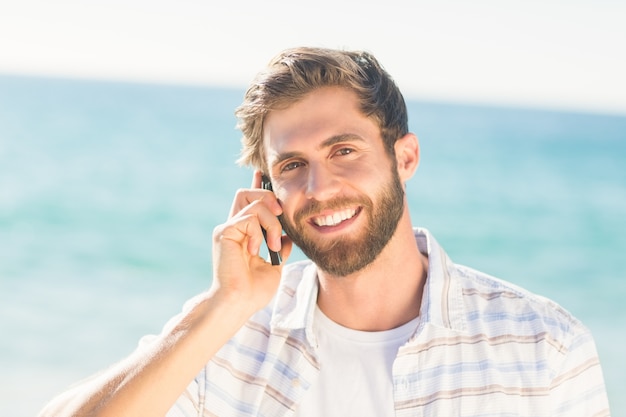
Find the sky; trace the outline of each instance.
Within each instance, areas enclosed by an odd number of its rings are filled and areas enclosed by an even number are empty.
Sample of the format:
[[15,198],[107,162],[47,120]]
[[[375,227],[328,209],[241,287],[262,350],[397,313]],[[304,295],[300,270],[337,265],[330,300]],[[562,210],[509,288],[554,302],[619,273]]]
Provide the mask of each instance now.
[[259,70],[281,49],[302,45],[367,50],[375,54],[397,82],[407,98],[626,114],[626,1],[620,0],[343,0],[320,0],[313,2],[277,0],[176,0],[0,0],[0,73],[234,87],[244,88]]

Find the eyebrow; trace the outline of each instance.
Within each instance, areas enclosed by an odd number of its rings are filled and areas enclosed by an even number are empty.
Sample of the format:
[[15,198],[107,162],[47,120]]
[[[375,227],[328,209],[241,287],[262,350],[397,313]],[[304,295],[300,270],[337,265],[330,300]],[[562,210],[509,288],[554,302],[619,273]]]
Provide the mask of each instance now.
[[[365,140],[360,136],[356,134],[348,133],[343,134],[335,135],[323,141],[318,147],[319,150],[330,147],[338,143],[349,141],[356,141],[365,142]],[[302,152],[293,151],[295,152],[287,152],[278,154],[276,158],[271,165],[273,167],[279,164],[288,159],[301,156]]]
[[357,141],[364,142],[364,139],[360,136],[355,134],[349,133],[344,134],[336,135],[329,138],[322,142],[318,148],[321,149],[329,147],[334,145],[338,143],[349,141]]

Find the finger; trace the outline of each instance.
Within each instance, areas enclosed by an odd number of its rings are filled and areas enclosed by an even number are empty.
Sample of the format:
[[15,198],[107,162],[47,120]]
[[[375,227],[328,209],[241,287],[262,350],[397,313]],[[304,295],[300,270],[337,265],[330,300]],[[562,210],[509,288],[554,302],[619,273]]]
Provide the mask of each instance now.
[[[241,219],[249,221],[251,216],[256,220],[258,231],[262,233],[264,229],[266,235],[265,239],[269,248],[274,251],[280,251],[281,245],[282,226],[275,212],[269,210],[264,200],[256,200],[249,204],[242,210],[238,212],[230,218],[228,222],[233,224]],[[253,239],[249,242],[250,250],[256,249],[257,239]]]
[[262,177],[263,173],[259,170],[255,170],[253,174],[251,188],[261,188],[262,181]]
[[287,235],[283,235],[281,238],[281,248],[280,252],[283,263],[285,263],[289,257],[292,251],[293,247],[293,243],[291,239]]
[[230,210],[229,217],[230,219],[257,201],[262,201],[269,210],[275,216],[282,214],[282,209],[275,195],[270,191],[257,188],[251,189],[240,189],[237,191]]
[[237,252],[234,248],[238,247],[245,250],[250,256],[258,256],[260,251],[260,247],[264,239],[262,233],[260,224],[258,218],[255,214],[248,214],[233,218],[223,225],[217,228],[215,232],[215,238],[220,247],[227,249],[233,255]]
[[[276,216],[271,211],[259,209],[258,211],[254,210],[257,215],[260,226],[265,232],[265,238],[269,249],[276,251],[280,251],[282,246],[281,238],[282,236],[282,225]],[[253,212],[254,206],[263,204],[260,202],[252,203],[250,210]]]

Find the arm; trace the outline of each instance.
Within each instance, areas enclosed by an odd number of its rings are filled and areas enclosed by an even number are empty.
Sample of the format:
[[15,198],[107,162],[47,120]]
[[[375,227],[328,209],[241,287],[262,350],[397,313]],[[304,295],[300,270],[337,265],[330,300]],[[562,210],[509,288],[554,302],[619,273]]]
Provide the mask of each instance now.
[[[56,398],[44,408],[40,416],[164,416],[195,376],[210,359],[239,329],[249,317],[268,303],[276,291],[280,278],[281,268],[270,264],[258,256],[263,239],[261,225],[267,230],[269,244],[273,250],[281,250],[284,258],[288,256],[291,246],[290,241],[281,242],[281,228],[276,216],[282,212],[280,206],[271,192],[254,189],[238,191],[228,222],[215,229],[213,237],[213,282],[210,290],[197,298],[193,306],[172,321],[154,341],[141,347],[116,365],[80,383]],[[256,174],[253,184],[257,189],[260,184],[260,175]]]
[[[212,356],[245,321],[244,314],[245,309],[237,310],[237,304],[220,301],[220,294],[207,294],[201,301],[150,344],[142,347],[114,366],[74,387],[57,398],[44,409],[41,416],[110,416],[142,415],[151,416],[163,416],[197,373]],[[231,317],[227,323],[222,317]]]

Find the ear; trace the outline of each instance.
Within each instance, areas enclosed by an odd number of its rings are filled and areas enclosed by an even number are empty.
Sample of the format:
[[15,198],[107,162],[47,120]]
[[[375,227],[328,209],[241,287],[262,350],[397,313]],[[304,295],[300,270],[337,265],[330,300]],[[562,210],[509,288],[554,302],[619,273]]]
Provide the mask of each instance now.
[[419,158],[420,154],[419,149],[419,142],[417,136],[414,134],[409,132],[394,143],[398,173],[402,182],[404,182],[411,178],[417,169],[419,162]]

